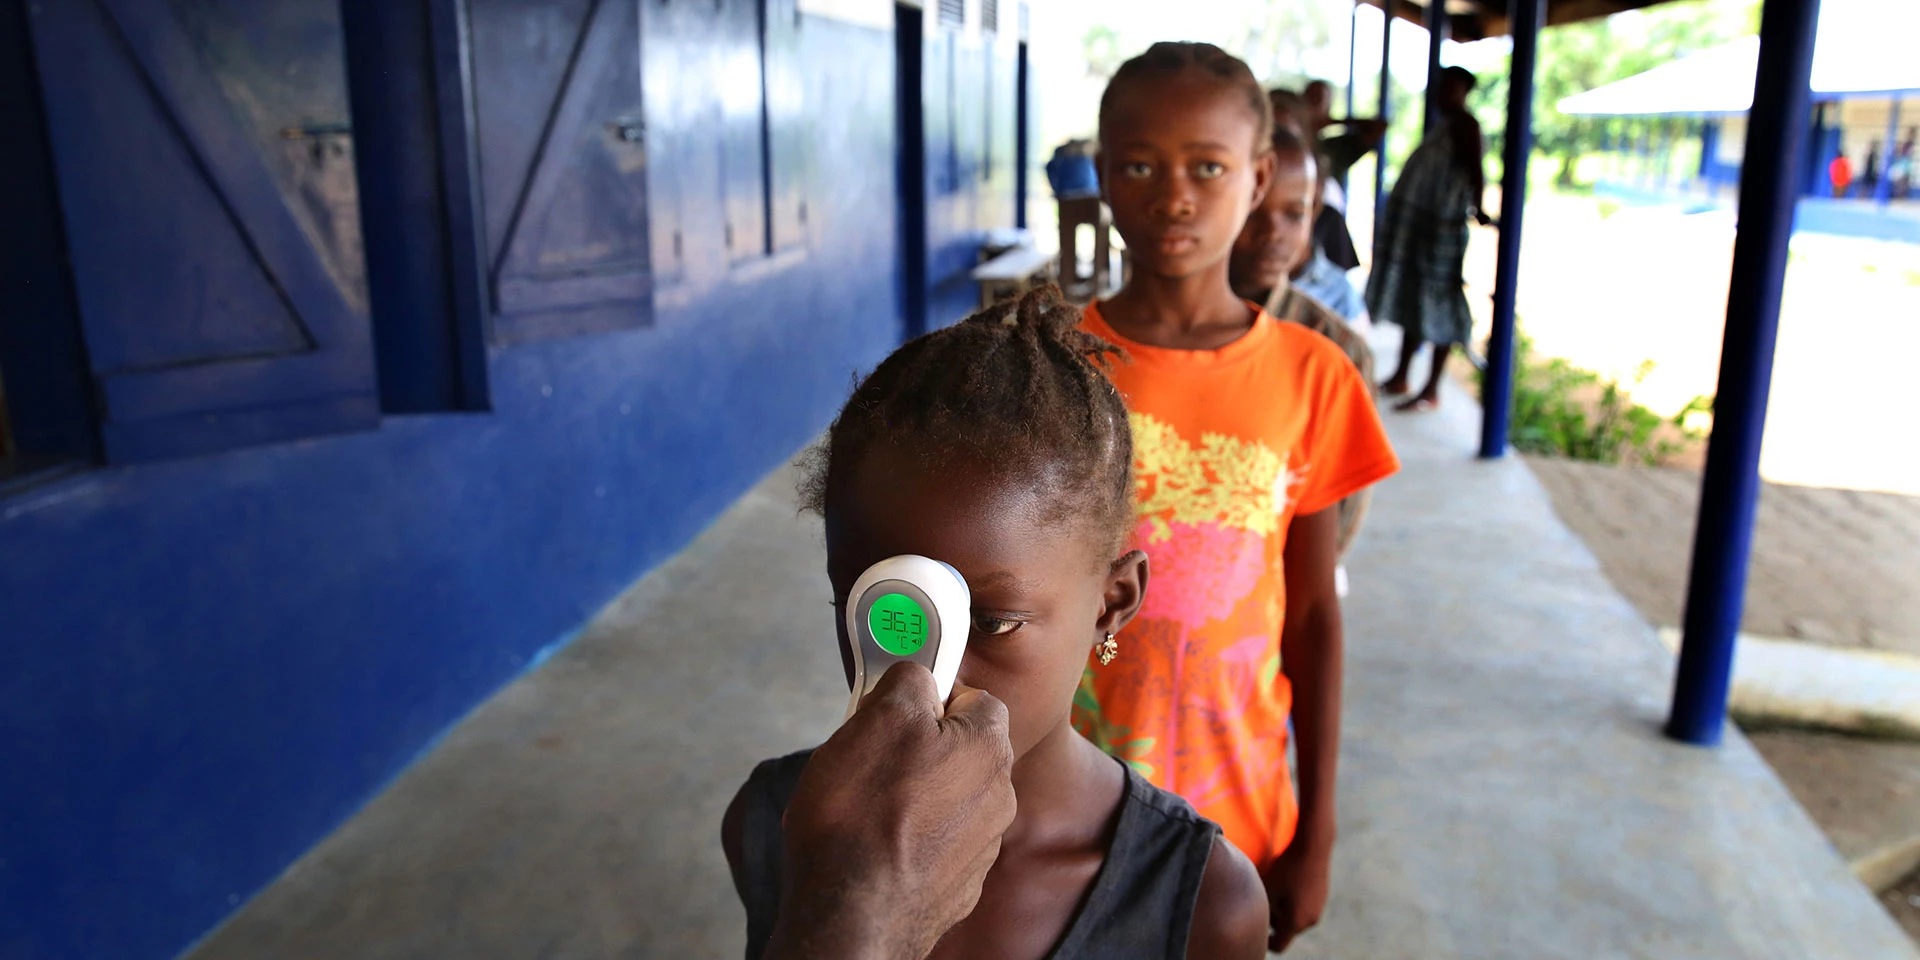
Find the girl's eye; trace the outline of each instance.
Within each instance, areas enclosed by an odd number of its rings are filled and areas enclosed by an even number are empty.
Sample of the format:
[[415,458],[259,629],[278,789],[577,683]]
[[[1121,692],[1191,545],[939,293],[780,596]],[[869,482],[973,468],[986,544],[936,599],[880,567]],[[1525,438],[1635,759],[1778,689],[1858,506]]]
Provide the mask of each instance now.
[[1022,625],[1021,621],[994,617],[976,611],[972,616],[973,628],[983,635],[992,636],[1002,636],[1012,633]]
[[1195,168],[1195,176],[1200,179],[1213,179],[1223,175],[1226,171],[1225,165],[1217,162],[1208,161],[1197,164]]
[[1152,168],[1149,164],[1136,162],[1124,165],[1123,171],[1126,176],[1133,178],[1144,178],[1152,175]]

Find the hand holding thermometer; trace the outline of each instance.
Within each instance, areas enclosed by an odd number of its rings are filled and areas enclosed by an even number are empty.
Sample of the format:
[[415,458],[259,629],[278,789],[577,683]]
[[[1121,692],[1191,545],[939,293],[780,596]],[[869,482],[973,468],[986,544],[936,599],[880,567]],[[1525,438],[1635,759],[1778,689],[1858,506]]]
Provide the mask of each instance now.
[[845,610],[846,636],[853,666],[853,684],[846,716],[851,717],[864,697],[894,662],[907,660],[919,663],[932,671],[942,703],[950,697],[970,631],[970,592],[963,577],[949,564],[916,555],[898,555],[873,564],[853,584]]

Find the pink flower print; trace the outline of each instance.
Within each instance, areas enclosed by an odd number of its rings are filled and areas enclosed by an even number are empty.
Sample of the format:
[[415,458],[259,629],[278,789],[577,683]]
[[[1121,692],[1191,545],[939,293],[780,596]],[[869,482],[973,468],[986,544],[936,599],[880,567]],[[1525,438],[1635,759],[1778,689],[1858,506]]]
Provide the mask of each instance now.
[[1142,545],[1150,557],[1151,578],[1140,616],[1171,620],[1192,631],[1230,615],[1241,600],[1251,592],[1266,569],[1265,537],[1253,532],[1209,522],[1194,524],[1176,522],[1167,525],[1168,535],[1153,541],[1155,524],[1145,520],[1135,528],[1135,542]]

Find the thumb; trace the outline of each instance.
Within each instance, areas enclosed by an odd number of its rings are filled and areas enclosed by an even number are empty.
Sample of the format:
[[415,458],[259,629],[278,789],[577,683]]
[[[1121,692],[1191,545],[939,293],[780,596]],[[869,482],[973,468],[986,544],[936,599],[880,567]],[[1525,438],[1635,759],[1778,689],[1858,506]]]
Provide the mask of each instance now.
[[874,686],[866,699],[875,704],[885,703],[910,715],[937,719],[942,713],[935,681],[931,673],[922,665],[908,661],[900,661],[892,665]]
[[983,737],[1005,742],[1009,739],[1009,715],[1004,703],[987,691],[956,683],[944,717],[941,721],[942,730],[969,737]]

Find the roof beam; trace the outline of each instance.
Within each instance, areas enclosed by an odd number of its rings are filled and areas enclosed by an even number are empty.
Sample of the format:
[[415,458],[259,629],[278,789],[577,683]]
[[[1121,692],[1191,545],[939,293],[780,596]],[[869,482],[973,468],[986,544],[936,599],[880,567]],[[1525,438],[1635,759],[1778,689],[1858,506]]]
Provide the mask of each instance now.
[[[1446,0],[1450,18],[1449,38],[1462,43],[1487,37],[1506,35],[1510,32],[1505,0]],[[1548,0],[1546,26],[1557,26],[1653,6],[1674,0]],[[1399,0],[1395,4],[1395,17],[1424,27],[1428,0]],[[1382,6],[1381,0],[1355,0],[1359,3],[1378,8]]]

